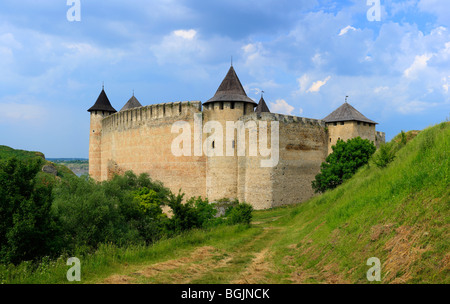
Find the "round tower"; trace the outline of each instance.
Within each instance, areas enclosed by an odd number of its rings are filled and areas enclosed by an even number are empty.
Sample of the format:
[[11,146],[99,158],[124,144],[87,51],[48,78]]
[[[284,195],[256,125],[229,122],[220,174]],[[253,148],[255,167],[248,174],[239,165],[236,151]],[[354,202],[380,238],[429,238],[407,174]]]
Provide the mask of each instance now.
[[102,120],[106,117],[117,112],[112,106],[103,88],[96,102],[88,111],[90,114],[90,129],[89,152],[89,176],[97,180],[101,180],[101,168],[102,162],[101,158],[102,144]]
[[[254,108],[258,104],[248,97],[232,65],[227,74],[213,97],[203,104],[204,122],[206,129],[211,131],[206,134],[207,138],[204,145],[204,152],[207,156],[206,187],[206,191],[207,195],[210,200],[215,200],[223,198],[239,198],[239,173],[237,149],[237,129],[227,130],[227,126],[236,126],[236,122],[244,115],[254,113]],[[221,125],[221,130],[217,130],[218,125]]]

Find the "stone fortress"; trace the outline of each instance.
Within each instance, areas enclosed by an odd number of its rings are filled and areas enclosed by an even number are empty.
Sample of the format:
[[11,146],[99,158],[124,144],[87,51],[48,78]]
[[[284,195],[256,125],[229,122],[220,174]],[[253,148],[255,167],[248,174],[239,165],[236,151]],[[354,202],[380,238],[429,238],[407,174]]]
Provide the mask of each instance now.
[[[148,173],[151,178],[162,182],[176,194],[180,190],[186,194],[185,198],[196,196],[206,197],[211,201],[224,198],[237,199],[252,204],[255,209],[265,209],[283,205],[303,202],[315,194],[310,183],[320,171],[320,165],[332,151],[332,147],[339,139],[346,140],[359,136],[364,139],[370,139],[377,147],[385,141],[385,133],[375,131],[376,122],[367,118],[346,102],[340,107],[322,120],[271,113],[262,96],[258,104],[248,97],[232,65],[214,96],[203,104],[199,101],[165,103],[142,106],[134,94],[119,112],[114,110],[103,88],[96,102],[88,111],[90,115],[89,176],[99,181],[109,179],[115,174],[122,174],[130,169],[137,174]],[[235,142],[238,132],[235,128],[232,144],[228,144],[234,155],[215,153],[215,141],[204,141],[211,130],[205,130],[204,126],[210,121],[220,122],[225,127],[227,122],[241,122],[246,125],[267,122],[267,129],[245,129],[245,154],[238,153],[239,146]],[[190,130],[199,129],[205,146],[214,153],[190,153],[179,156],[174,154],[172,148],[173,142],[181,134],[173,133],[173,125],[183,120]],[[249,138],[256,138],[260,146],[271,146],[274,124],[278,129],[278,160],[274,166],[261,166],[262,160],[267,160],[270,156],[252,153],[249,143]],[[270,138],[264,143],[259,142],[263,131]],[[196,149],[193,144],[186,147],[192,151]],[[225,132],[220,136],[226,141]],[[201,117],[200,126],[196,118]],[[191,140],[196,141],[195,134]]]

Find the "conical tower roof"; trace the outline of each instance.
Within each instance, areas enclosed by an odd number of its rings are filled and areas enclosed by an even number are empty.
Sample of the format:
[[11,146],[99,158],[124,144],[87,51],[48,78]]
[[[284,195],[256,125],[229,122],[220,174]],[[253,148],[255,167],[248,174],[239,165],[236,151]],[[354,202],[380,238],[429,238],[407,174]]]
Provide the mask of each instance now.
[[134,95],[133,95],[124,106],[120,111],[123,111],[128,110],[133,108],[142,107],[141,103],[136,99]]
[[347,121],[357,121],[375,124],[377,124],[377,123],[369,119],[362,114],[354,108],[354,107],[347,103],[345,103],[329,115],[323,119],[326,123],[338,122]]
[[117,112],[112,106],[104,90],[103,88],[96,102],[88,111],[88,112],[97,111],[103,111],[110,112],[114,113]]
[[253,100],[248,97],[232,65],[227,74],[218,89],[213,98],[210,99],[204,103],[204,105],[212,102],[223,101],[239,101],[251,103],[257,105]]
[[260,113],[258,114],[265,112],[270,113],[270,111],[262,95],[261,98],[257,107],[256,106],[255,112]]

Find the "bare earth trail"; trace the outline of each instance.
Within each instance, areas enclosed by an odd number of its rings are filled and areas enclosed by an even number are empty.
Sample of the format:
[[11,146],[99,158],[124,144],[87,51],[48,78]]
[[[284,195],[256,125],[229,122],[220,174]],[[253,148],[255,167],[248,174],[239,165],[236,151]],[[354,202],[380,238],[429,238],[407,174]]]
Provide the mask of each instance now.
[[266,276],[275,272],[273,265],[270,260],[271,254],[271,246],[282,232],[283,229],[278,227],[270,227],[268,223],[274,222],[277,218],[270,218],[252,225],[261,230],[256,237],[243,241],[230,250],[226,250],[210,246],[206,246],[198,247],[183,257],[143,266],[126,271],[122,274],[118,274],[112,275],[100,282],[104,284],[194,284],[198,283],[207,284],[211,283],[220,284],[255,284],[260,283],[265,284],[274,283]]

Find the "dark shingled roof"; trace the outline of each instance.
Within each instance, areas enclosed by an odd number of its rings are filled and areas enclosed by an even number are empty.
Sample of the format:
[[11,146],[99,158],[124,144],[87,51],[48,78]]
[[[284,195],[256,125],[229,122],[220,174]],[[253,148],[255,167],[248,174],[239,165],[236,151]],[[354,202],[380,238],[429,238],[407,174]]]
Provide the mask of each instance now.
[[377,123],[367,118],[354,108],[354,107],[347,103],[345,103],[329,115],[322,120],[326,122],[327,123],[337,122],[348,121],[359,121],[368,123],[377,124]]
[[257,106],[256,102],[249,98],[246,93],[232,65],[226,76],[219,87],[213,98],[210,99],[203,104],[214,102],[221,101],[239,101],[251,103]]
[[261,95],[261,98],[258,105],[255,110],[258,114],[265,112],[270,113],[270,111],[263,97]]
[[110,112],[114,113],[117,112],[111,105],[111,104],[103,88],[96,102],[88,111],[88,112],[97,111],[103,111]]
[[142,106],[138,100],[136,99],[134,95],[133,95],[124,106],[120,111],[123,111],[128,110],[133,108],[142,107]]

